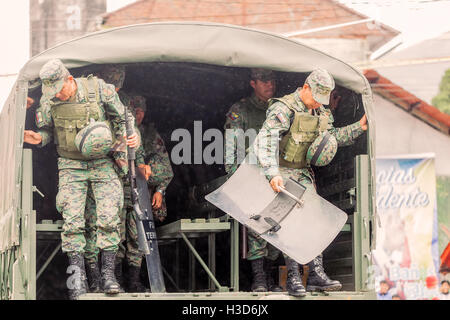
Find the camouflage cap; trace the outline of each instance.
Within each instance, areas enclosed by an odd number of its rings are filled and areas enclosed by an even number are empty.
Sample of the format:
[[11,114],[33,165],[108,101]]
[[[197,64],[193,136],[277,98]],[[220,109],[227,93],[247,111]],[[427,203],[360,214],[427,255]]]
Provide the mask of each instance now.
[[42,82],[42,92],[45,97],[51,100],[57,93],[61,91],[66,77],[70,75],[69,71],[59,59],[53,59],[46,62],[41,69],[39,75]]
[[328,105],[329,103],[331,91],[335,88],[335,82],[333,78],[329,72],[322,68],[318,68],[313,70],[306,80],[305,83],[309,85],[311,89],[313,98],[318,102],[324,105]]
[[117,88],[122,88],[124,82],[125,76],[125,66],[116,64],[109,64],[111,65],[106,65],[101,68],[97,73],[96,75],[107,83],[112,84]]
[[252,68],[251,71],[251,79],[254,80],[259,80],[265,82],[271,80],[275,80],[275,75],[273,71],[271,70],[260,68]]
[[146,98],[140,95],[134,94],[136,95],[132,95],[130,101],[130,107],[133,109],[139,108],[143,110],[145,112],[147,107],[146,104]]

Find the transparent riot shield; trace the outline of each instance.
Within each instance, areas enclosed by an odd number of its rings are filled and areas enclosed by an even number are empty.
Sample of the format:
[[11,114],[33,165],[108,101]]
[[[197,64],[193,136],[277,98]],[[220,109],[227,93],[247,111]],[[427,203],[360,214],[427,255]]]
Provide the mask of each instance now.
[[285,194],[274,192],[262,171],[257,165],[249,164],[245,161],[238,169],[220,188],[205,196],[205,199],[243,224],[257,232],[261,237],[299,263],[304,264],[308,263],[323,251],[334,239],[348,220],[346,213],[319,196],[312,185],[304,186],[292,180],[285,180],[285,188],[292,194],[301,199],[302,206]]

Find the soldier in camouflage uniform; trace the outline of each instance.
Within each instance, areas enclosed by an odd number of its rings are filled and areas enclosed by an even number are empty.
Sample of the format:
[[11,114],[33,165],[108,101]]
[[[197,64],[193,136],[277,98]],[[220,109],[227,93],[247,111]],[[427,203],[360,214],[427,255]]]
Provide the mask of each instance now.
[[155,218],[162,222],[167,215],[167,209],[165,201],[165,193],[167,188],[173,177],[173,172],[171,166],[170,159],[163,140],[157,131],[153,122],[145,124],[142,123],[146,110],[146,102],[144,97],[139,95],[134,95],[131,100],[130,104],[135,116],[136,122],[143,139],[143,149],[145,153],[144,157],[145,163],[151,167],[151,175],[148,181],[149,187],[152,195],[152,207]]
[[[142,123],[146,110],[146,101],[143,96],[135,94],[130,94],[130,109],[135,117],[138,130],[143,138],[143,145],[136,151],[136,163],[138,166],[145,165],[151,168],[151,175],[147,178],[152,196],[152,207],[154,216],[162,222],[167,214],[164,198],[165,191],[173,176],[169,157],[164,145],[163,141],[157,132],[152,123],[145,127]],[[127,276],[128,286],[128,292],[144,292],[146,289],[142,284],[139,277],[143,254],[138,250],[138,236],[137,229],[131,197],[131,188],[127,177],[123,180],[124,188],[124,205],[121,218],[121,243],[117,257],[116,265],[117,275],[121,274],[120,269],[123,263],[123,259],[126,259],[128,272]]]
[[[86,236],[85,261],[90,292],[101,292],[99,267],[98,264],[98,249],[95,244],[96,242],[96,206],[91,187],[89,188],[87,197],[85,214],[86,220]],[[104,66],[95,74],[106,82],[113,85],[123,105],[130,109],[130,97],[125,91],[121,89],[123,85],[125,76],[125,66],[112,64]],[[127,177],[128,167],[125,148],[116,148],[116,152],[114,152],[115,164],[116,169],[123,185],[128,184]],[[116,264],[115,268],[116,274],[116,278],[121,286],[121,293],[123,291],[122,265],[117,262],[121,260],[121,255],[124,250],[123,244],[125,231],[125,220],[122,216],[125,209],[121,209],[121,221],[120,228],[121,240],[116,258]],[[141,144],[137,150],[136,164],[147,179],[151,172],[149,167],[144,164],[143,156],[144,152]],[[127,194],[129,200],[129,183],[128,189],[124,189],[125,202],[123,208],[125,208],[127,198]],[[140,134],[136,126],[134,131]]]
[[[266,119],[253,145],[253,149],[262,168],[274,191],[278,193],[283,185],[283,179],[291,178],[310,188],[314,188],[313,174],[306,160],[306,155],[308,148],[321,131],[326,130],[336,138],[339,146],[349,145],[368,128],[365,114],[361,120],[345,127],[333,128],[333,117],[330,111],[322,106],[330,103],[330,95],[335,86],[333,77],[325,70],[320,68],[314,70],[307,78],[303,86],[299,88],[293,93],[284,97],[271,100]],[[308,264],[310,271],[307,284],[307,290],[338,290],[343,286],[337,281],[333,281],[324,273],[321,254]],[[300,281],[298,264],[285,255],[286,265],[288,269],[287,287],[289,294],[297,296],[305,296],[305,289]],[[279,147],[279,153],[277,153],[278,141],[278,136],[282,137]],[[330,104],[335,104],[334,100]]]
[[[255,136],[261,128],[266,118],[266,113],[268,106],[268,100],[273,97],[276,87],[274,71],[259,68],[251,69],[250,81],[250,85],[253,89],[253,95],[242,99],[231,107],[226,115],[225,129],[237,130],[241,129],[245,132],[250,133],[249,129],[253,129]],[[247,259],[251,262],[253,278],[251,290],[257,292],[273,291],[278,292],[283,290],[276,285],[271,274],[273,263],[279,256],[280,251],[260,237],[260,236],[249,228],[247,233],[248,243],[248,248]],[[239,165],[241,159],[236,158],[238,155],[236,142],[237,138],[226,139],[226,149],[234,152],[226,152],[225,161],[225,169],[227,173],[233,173]]]
[[[123,140],[125,136],[124,117],[124,109],[113,87],[106,84],[103,80],[92,77],[74,79],[59,59],[54,59],[47,62],[40,71],[43,94],[40,107],[36,110],[36,123],[39,132],[24,130],[24,142],[44,147],[54,136],[58,151],[59,188],[56,200],[56,205],[64,220],[62,235],[62,250],[68,254],[70,266],[68,270],[75,274],[69,278],[75,282],[68,282],[70,299],[74,299],[87,291],[84,255],[86,241],[84,232],[85,226],[84,214],[87,189],[91,186],[97,205],[97,239],[96,244],[101,253],[102,265],[101,275],[105,293],[118,293],[119,287],[114,275],[114,262],[120,238],[119,231],[119,211],[123,203],[123,195],[119,178],[113,166],[113,160],[107,155],[92,159],[78,149],[74,141],[78,132],[89,125],[90,119],[105,123],[109,122],[116,139]],[[136,147],[140,144],[136,133],[127,138],[126,144]]]
[[[88,188],[85,213],[86,224],[85,235],[86,240],[85,253],[85,261],[88,283],[90,292],[95,293],[102,292],[100,277],[100,271],[98,263],[98,249],[96,245],[96,220],[97,220],[95,199],[93,193],[92,188]],[[96,77],[103,79],[106,83],[114,86],[115,90],[118,94],[120,100],[124,106],[129,106],[129,96],[120,89],[122,88],[125,76],[125,67],[120,65],[115,65],[113,64],[104,66],[97,72],[93,73]],[[120,157],[121,153],[123,160],[123,164],[119,167],[117,162],[114,164],[119,177],[121,177],[126,174],[126,167],[125,150],[121,150],[114,155],[115,158]],[[117,276],[117,266],[115,266],[116,278],[121,286],[121,293],[122,291],[122,284],[120,280]]]

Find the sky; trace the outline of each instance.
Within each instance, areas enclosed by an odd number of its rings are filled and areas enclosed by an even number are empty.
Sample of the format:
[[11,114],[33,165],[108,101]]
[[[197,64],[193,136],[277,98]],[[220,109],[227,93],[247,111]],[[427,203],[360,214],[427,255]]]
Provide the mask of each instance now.
[[376,20],[402,32],[402,39],[403,43],[394,50],[398,51],[424,40],[432,38],[450,30],[450,21],[449,17],[450,11],[450,0],[337,0],[341,3]]
[[[448,16],[450,9],[450,0],[337,0],[340,2],[366,15],[390,26],[402,32],[402,44],[394,50],[399,50],[429,38],[431,38],[450,30],[450,20]],[[16,75],[29,58],[30,45],[29,40],[29,0],[2,0],[0,4],[0,37],[3,49],[1,53],[0,66],[0,112],[16,79]],[[116,10],[135,1],[136,0],[107,0],[107,12]]]
[[[29,0],[2,0],[0,3],[0,37],[2,45],[0,64],[0,112],[5,102],[8,97],[17,77],[17,74],[30,57],[30,43],[29,30],[30,26],[29,19]],[[136,0],[107,0],[107,12],[114,11],[135,1]]]

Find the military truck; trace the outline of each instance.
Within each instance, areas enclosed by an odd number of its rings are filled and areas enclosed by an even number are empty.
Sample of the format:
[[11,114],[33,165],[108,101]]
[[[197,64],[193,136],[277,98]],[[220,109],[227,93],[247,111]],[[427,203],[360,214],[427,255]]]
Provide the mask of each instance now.
[[[33,57],[24,65],[1,113],[0,124],[0,169],[1,173],[0,220],[0,299],[66,299],[67,261],[61,250],[60,237],[62,218],[55,207],[58,180],[56,147],[53,143],[41,148],[23,143],[23,130],[36,130],[35,113],[41,94],[38,70],[51,58],[60,58],[74,76],[88,75],[104,64],[123,64],[126,68],[124,90],[136,90],[147,98],[148,109],[144,122],[153,121],[170,153],[179,142],[171,135],[176,128],[186,128],[191,134],[193,155],[190,163],[172,163],[174,178],[168,188],[166,196],[169,217],[157,229],[167,293],[121,294],[107,297],[103,294],[85,294],[82,299],[240,299],[280,298],[280,294],[250,292],[251,274],[249,263],[240,257],[240,244],[245,243],[237,222],[204,200],[204,195],[216,187],[217,178],[226,175],[222,163],[207,164],[195,156],[210,143],[203,133],[210,128],[224,131],[225,114],[232,104],[251,93],[249,82],[250,68],[260,67],[274,70],[277,77],[277,96],[289,94],[302,85],[309,72],[318,66],[327,69],[333,76],[342,99],[337,109],[333,111],[336,128],[358,121],[364,113],[368,116],[369,130],[351,146],[341,147],[329,166],[314,168],[318,193],[348,214],[348,221],[334,241],[324,252],[324,267],[330,277],[342,281],[343,291],[331,293],[311,293],[302,299],[373,299],[375,295],[370,283],[371,250],[375,244],[375,143],[371,86],[360,71],[336,58],[298,42],[276,34],[230,25],[207,23],[152,23],[121,27],[94,33],[60,44]],[[27,110],[27,97],[33,98],[37,102]],[[279,279],[283,283],[283,266],[280,262]]]

